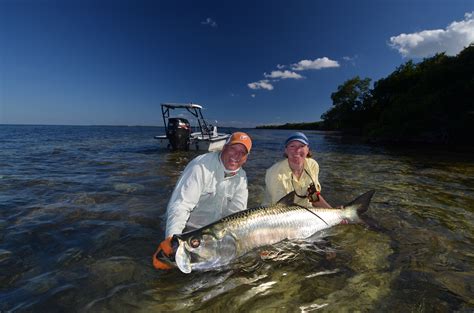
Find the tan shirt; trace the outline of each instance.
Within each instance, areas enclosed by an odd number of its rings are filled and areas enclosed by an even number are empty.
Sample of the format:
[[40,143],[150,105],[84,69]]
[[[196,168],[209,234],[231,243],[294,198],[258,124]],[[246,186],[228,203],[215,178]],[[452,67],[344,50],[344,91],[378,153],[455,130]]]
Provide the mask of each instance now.
[[[310,184],[314,181],[317,190],[321,192],[321,186],[318,179],[319,171],[319,165],[314,159],[306,158],[304,166],[305,172],[304,170],[299,180],[293,175],[287,159],[282,160],[276,163],[268,169],[267,168],[265,179],[265,195],[263,205],[266,206],[277,203],[282,197],[295,190],[297,194],[302,196],[307,194],[307,190]],[[295,203],[305,206],[311,206],[311,204],[307,198],[300,198],[295,196]]]

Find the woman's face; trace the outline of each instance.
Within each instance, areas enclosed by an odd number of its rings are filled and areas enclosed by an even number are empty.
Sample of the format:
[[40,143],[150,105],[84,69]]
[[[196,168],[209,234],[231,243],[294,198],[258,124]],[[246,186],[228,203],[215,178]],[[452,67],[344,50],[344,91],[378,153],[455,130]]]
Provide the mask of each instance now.
[[285,150],[286,155],[287,155],[290,166],[291,169],[302,168],[304,165],[304,161],[307,156],[309,152],[309,147],[306,145],[298,141],[294,140],[295,141],[291,141],[286,147]]

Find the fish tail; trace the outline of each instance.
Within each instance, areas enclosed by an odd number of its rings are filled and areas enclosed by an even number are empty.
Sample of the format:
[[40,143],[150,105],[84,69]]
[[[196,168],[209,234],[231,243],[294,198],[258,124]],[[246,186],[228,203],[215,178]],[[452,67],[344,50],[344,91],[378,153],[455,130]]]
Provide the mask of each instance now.
[[348,208],[350,207],[354,208],[359,216],[365,213],[368,209],[371,199],[375,192],[375,190],[371,190],[361,195],[349,203],[345,205],[344,204],[344,208]]
[[379,226],[375,220],[368,216],[363,213],[367,212],[371,199],[375,192],[376,191],[372,190],[361,195],[349,203],[344,206],[344,208],[353,213],[349,213],[350,218],[348,219],[353,222],[365,224],[369,229],[383,231],[383,228]]

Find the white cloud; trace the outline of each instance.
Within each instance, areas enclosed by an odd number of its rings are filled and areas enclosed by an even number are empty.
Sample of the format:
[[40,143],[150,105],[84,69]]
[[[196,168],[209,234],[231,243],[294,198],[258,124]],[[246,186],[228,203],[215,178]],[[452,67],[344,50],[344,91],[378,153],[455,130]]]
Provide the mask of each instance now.
[[408,34],[403,33],[397,36],[390,37],[390,46],[395,49],[404,57],[428,57],[438,53],[444,52],[448,55],[455,55],[474,42],[474,12],[470,13],[466,13],[464,20],[458,22],[454,21],[444,29],[426,30],[420,32]]
[[251,97],[254,98],[257,96],[255,94],[251,94]]
[[206,25],[208,25],[212,27],[217,27],[217,23],[213,20],[211,18],[207,18],[206,20],[201,22],[201,24]]
[[255,90],[260,89],[273,90],[274,88],[272,84],[267,80],[261,80],[257,82],[249,83],[248,86],[249,88]]
[[[312,60],[302,60],[296,64],[292,64],[289,66],[278,64],[277,67],[278,70],[274,70],[269,74],[265,72],[264,77],[268,79],[266,79],[251,83],[247,84],[248,88],[255,90],[260,89],[273,90],[274,86],[269,81],[275,82],[286,79],[301,79],[305,78],[305,77],[295,72],[294,71],[298,71],[336,67],[340,66],[338,62],[325,57]],[[291,68],[293,71],[287,70],[282,70],[287,67]]]
[[358,57],[358,55],[353,55],[355,56],[344,56],[343,59],[344,60],[348,62],[355,61]]
[[299,74],[291,71],[286,70],[284,71],[277,70],[279,71],[272,71],[270,74],[264,73],[265,78],[280,79],[301,79],[304,77]]
[[322,57],[324,58],[320,58],[313,60],[302,60],[295,64],[292,64],[291,68],[296,71],[311,70],[318,70],[324,68],[338,67],[340,66],[338,62],[330,59],[326,57]]
[[353,55],[355,56],[350,57],[352,56],[344,56],[343,59],[345,61],[352,64],[354,66],[356,66],[356,60],[358,57],[358,55]]

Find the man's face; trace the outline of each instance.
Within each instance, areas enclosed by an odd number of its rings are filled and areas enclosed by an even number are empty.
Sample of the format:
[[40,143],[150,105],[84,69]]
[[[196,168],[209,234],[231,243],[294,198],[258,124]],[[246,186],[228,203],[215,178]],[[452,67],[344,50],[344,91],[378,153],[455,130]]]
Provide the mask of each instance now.
[[242,144],[234,144],[232,145],[225,145],[222,151],[221,155],[221,159],[225,168],[228,170],[233,171],[238,169],[246,162],[248,153],[244,145]]

